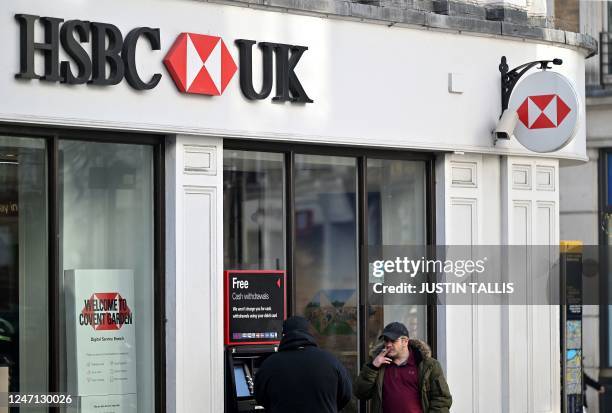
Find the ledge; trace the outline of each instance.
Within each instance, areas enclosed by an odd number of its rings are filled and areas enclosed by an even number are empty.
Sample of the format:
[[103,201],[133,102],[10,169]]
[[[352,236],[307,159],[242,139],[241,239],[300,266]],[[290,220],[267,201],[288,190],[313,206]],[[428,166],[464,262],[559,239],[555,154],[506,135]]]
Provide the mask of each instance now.
[[[413,2],[414,9],[408,9],[393,7],[383,7],[354,2],[349,0],[195,0],[221,4],[320,16],[332,18],[359,20],[378,24],[414,26],[435,29],[518,38],[523,38],[577,48],[581,50],[587,58],[596,54],[598,49],[597,42],[593,37],[580,33],[576,33],[521,23],[520,12],[514,12],[507,10],[489,10],[486,14],[488,19],[477,18],[472,9],[479,6],[472,6],[466,9],[471,15],[460,15],[438,14],[428,10],[429,2],[421,0]],[[435,2],[439,10],[452,10],[452,2],[450,9],[441,7],[442,2]]]
[[586,94],[587,106],[609,105],[612,104],[612,87],[602,87],[600,84],[594,85],[587,84],[585,90]]

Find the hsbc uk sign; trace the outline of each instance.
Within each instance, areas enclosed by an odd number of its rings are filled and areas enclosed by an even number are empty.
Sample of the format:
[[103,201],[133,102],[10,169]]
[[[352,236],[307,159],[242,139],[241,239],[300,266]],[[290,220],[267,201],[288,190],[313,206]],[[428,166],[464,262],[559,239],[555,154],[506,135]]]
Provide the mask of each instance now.
[[[146,80],[140,76],[136,63],[136,46],[141,41],[147,41],[152,51],[161,51],[160,28],[138,27],[132,30],[124,37],[120,30],[112,24],[79,20],[69,20],[25,14],[16,14],[15,18],[19,24],[20,38],[20,71],[14,76],[19,79],[64,83],[72,85],[89,84],[100,86],[118,85],[124,78],[133,89],[142,91],[156,88],[163,76],[158,72]],[[163,60],[165,66],[179,91],[183,93],[216,96],[223,94],[236,72],[239,72],[241,91],[246,98],[252,100],[263,100],[270,96],[274,80],[276,86],[273,101],[299,103],[312,103],[295,72],[296,67],[307,47],[303,46],[238,39],[234,43],[239,53],[239,66],[235,61],[225,41],[221,37],[194,33],[180,33]],[[262,54],[263,82],[258,92],[253,85],[252,48],[256,43]],[[44,73],[36,73],[35,61],[37,51],[44,58]],[[37,22],[42,25],[44,41],[39,43],[35,40]],[[60,61],[60,47],[70,60]],[[84,47],[89,42],[90,48]]]

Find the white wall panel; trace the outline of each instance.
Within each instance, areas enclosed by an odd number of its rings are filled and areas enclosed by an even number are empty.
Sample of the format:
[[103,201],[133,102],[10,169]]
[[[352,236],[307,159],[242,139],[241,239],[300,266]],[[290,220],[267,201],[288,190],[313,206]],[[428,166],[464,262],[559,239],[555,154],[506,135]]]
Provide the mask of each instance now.
[[464,305],[449,305],[444,307],[447,317],[447,322],[445,326],[446,334],[450,341],[447,357],[447,364],[445,368],[447,375],[447,379],[453,398],[453,403],[452,408],[453,412],[475,412],[474,407],[474,396],[477,391],[476,384],[477,376],[475,372],[474,365],[475,361],[473,343],[474,328],[472,316],[472,307]]
[[518,201],[514,201],[512,206],[513,216],[513,220],[511,228],[511,245],[530,245],[532,233],[531,228],[532,223],[531,214],[532,207],[530,200],[522,200]]
[[[473,339],[475,331],[472,306],[460,306],[455,305],[446,307],[447,313],[446,335],[452,338],[452,351],[449,355],[447,367],[448,374],[447,378],[453,389],[453,409],[457,411],[471,411],[474,404],[478,378],[475,369],[475,365],[477,354]],[[449,245],[470,245],[475,244],[478,238],[477,229],[477,223],[478,215],[476,198],[466,198],[452,197],[450,201],[450,219],[447,224],[451,226],[449,233]],[[468,170],[476,172],[476,163],[468,163],[464,169],[457,164],[451,166],[452,187],[465,188],[476,188],[475,184],[470,184],[460,180],[457,175],[462,176],[464,171]],[[471,175],[469,181],[473,183],[477,180],[475,175]],[[460,353],[463,357],[457,357]]]
[[[530,341],[526,329],[530,322],[530,307],[518,306],[509,306],[506,310],[508,319],[503,322],[502,328],[508,328],[507,340],[504,344],[504,353],[508,356],[506,374],[508,375],[505,399],[506,412],[513,413],[525,413],[530,412],[529,406],[530,402],[529,370],[531,355]],[[514,200],[511,205],[513,223],[510,227],[510,244],[519,245],[531,245],[531,202],[527,200]],[[524,285],[528,284],[531,271],[529,271],[531,255],[527,252],[510,250],[509,271],[517,282]],[[512,180],[510,184],[516,191],[529,191],[531,186],[531,171],[528,165],[516,165],[511,172]],[[518,299],[524,302],[528,299],[528,289],[521,290],[523,296]],[[517,274],[522,275],[517,281]],[[528,177],[528,181],[523,180]]]
[[530,352],[532,355],[531,375],[533,382],[534,404],[533,411],[537,413],[542,412],[553,412],[557,403],[554,398],[559,399],[559,394],[552,394],[556,387],[554,382],[559,380],[557,376],[553,377],[552,373],[559,370],[554,368],[553,361],[561,353],[554,351],[556,347],[550,347],[555,343],[559,343],[558,337],[554,333],[558,328],[556,323],[560,322],[554,318],[555,312],[550,310],[552,306],[538,305],[531,306],[532,314],[532,321],[531,326],[532,332],[532,336]]
[[[559,313],[556,307],[544,305],[474,306],[442,306],[438,312],[440,358],[447,371],[450,386],[454,396],[453,412],[554,413],[560,410],[559,360]],[[510,272],[521,274],[523,301],[527,302],[534,289],[545,288],[548,280],[544,277],[533,276],[547,270],[556,250],[545,245],[557,246],[559,240],[558,211],[558,162],[535,158],[502,158],[495,156],[447,154],[439,157],[437,165],[438,227],[438,242],[447,245],[478,244],[543,245],[539,255],[529,248],[516,248],[508,258]]]
[[[507,157],[502,160],[502,227],[504,243],[517,246],[524,245],[538,245],[537,249],[529,248],[524,250],[514,247],[511,253],[509,272],[523,276],[519,281],[525,285],[522,298],[529,304],[536,292],[545,291],[549,286],[548,270],[555,261],[559,237],[559,199],[558,162],[543,159]],[[539,298],[535,305],[508,307],[503,320],[504,334],[508,339],[504,350],[507,354],[506,367],[507,394],[503,397],[507,401],[506,411],[512,413],[553,413],[560,409],[560,386],[559,379],[560,369],[559,312],[556,306],[544,305]]]
[[478,221],[477,199],[473,198],[459,198],[453,197],[450,202],[451,210],[451,219],[448,223],[450,227],[449,245],[470,245],[477,244],[478,240],[478,231],[477,219]]
[[[215,270],[216,256],[213,236],[217,222],[215,203],[217,198],[216,188],[189,187],[184,187],[183,200],[184,246],[183,250],[184,272],[180,289],[184,306],[180,319],[181,330],[183,338],[177,351],[180,356],[180,363],[184,367],[180,390],[184,411],[194,411],[204,406],[219,406],[217,390],[213,384],[218,381],[219,365],[222,365],[222,353],[219,361],[215,359],[216,342],[220,338],[214,334],[207,334],[197,339],[190,333],[197,329],[207,333],[217,331],[218,323],[215,315],[223,305],[216,293],[216,285],[221,283],[214,278],[220,278],[219,272]],[[202,386],[203,382],[211,385]]]
[[222,258],[222,140],[188,136],[177,136],[167,139],[166,152],[166,222],[167,265],[166,272],[167,341],[167,399],[166,403],[168,412],[209,411],[223,411],[223,309]]
[[[502,355],[500,351],[502,338],[501,322],[502,312],[502,306],[486,305],[476,306],[476,322],[478,326],[478,332],[476,344],[478,351],[477,367],[478,385],[477,402],[478,412],[483,413],[495,411],[502,412]],[[482,195],[480,201],[481,208],[480,223],[484,229],[481,233],[480,245],[499,245],[501,237],[501,228],[499,224],[501,215],[500,162],[498,156],[483,156],[481,168]]]
[[533,389],[529,385],[529,376],[526,374],[529,369],[530,352],[529,338],[525,331],[529,321],[529,308],[524,306],[508,306],[508,321],[503,320],[502,328],[507,326],[508,332],[507,336],[508,340],[503,343],[503,351],[507,360],[507,365],[504,366],[504,372],[507,376],[504,388],[504,412],[513,413],[526,413],[530,412],[529,405]]
[[502,361],[502,355],[500,351],[502,335],[501,334],[500,322],[502,315],[502,307],[495,305],[481,305],[474,308],[477,312],[476,319],[478,333],[476,342],[477,348],[477,364],[476,373],[478,382],[478,388],[476,400],[475,412],[485,413],[494,411],[501,412],[502,396],[502,373],[501,369]]
[[[449,305],[438,308],[438,320],[440,333],[438,338],[440,358],[447,370],[448,380],[453,396],[453,412],[486,413],[492,411],[501,411],[501,390],[502,386],[500,345],[501,335],[500,323],[501,307],[478,305],[475,297],[472,306]],[[499,166],[498,157],[475,155],[445,155],[438,158],[437,173],[437,194],[443,207],[438,210],[438,224],[446,223],[437,235],[439,243],[449,245],[463,245],[496,244],[500,241],[499,220],[500,213]]]
[[[560,343],[559,330],[559,312],[557,306],[543,305],[532,305],[532,331],[531,354],[533,354],[531,375],[534,379],[534,412],[552,412],[559,404],[558,400],[559,396],[553,393],[556,388],[557,377],[551,374],[560,371],[557,367],[560,354],[556,349],[555,343]],[[536,265],[532,291],[544,291],[549,285],[547,277],[539,276],[547,273],[550,263],[555,260],[554,254],[559,252],[556,247],[559,242],[557,233],[558,217],[558,202],[550,201],[537,201],[536,206],[536,238],[534,244],[539,246],[537,255],[534,260]],[[553,191],[556,187],[555,168],[551,166],[536,166],[536,191]],[[552,373],[542,375],[542,371]]]

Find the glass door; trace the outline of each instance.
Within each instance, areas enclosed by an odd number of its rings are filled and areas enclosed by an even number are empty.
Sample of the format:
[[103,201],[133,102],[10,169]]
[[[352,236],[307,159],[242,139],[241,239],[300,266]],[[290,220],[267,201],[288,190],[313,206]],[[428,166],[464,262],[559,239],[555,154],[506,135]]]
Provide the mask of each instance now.
[[[357,182],[357,158],[348,157],[295,154],[295,306],[296,315],[301,315],[310,321],[319,346],[334,353],[353,377],[357,376],[359,359],[358,354],[358,315],[357,308],[359,292]],[[343,412],[357,412],[357,403],[353,399],[350,404]]]

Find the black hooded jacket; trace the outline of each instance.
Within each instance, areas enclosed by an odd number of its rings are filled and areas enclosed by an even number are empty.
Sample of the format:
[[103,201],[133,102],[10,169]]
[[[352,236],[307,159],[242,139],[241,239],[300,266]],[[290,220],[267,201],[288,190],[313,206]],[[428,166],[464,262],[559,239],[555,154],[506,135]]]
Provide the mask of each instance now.
[[301,330],[294,330],[284,335],[279,346],[279,351],[266,359],[257,372],[255,378],[255,396],[258,403],[266,408],[266,413],[335,413],[342,409],[350,400],[352,393],[351,380],[345,368],[332,354],[319,348],[311,335]]

